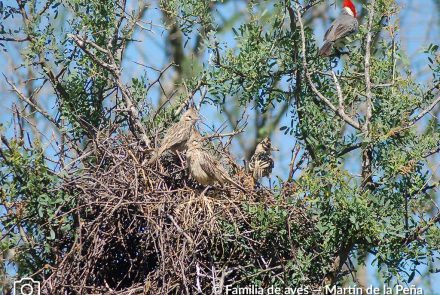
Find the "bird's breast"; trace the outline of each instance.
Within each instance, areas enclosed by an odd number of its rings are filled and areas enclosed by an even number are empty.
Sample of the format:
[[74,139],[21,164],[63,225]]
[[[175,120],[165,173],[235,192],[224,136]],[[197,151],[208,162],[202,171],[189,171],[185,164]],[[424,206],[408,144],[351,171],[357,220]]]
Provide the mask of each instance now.
[[197,157],[197,155],[191,155],[188,157],[190,172],[191,176],[198,182],[203,185],[208,185],[212,184],[212,181],[208,174],[206,173],[202,167],[200,162]]

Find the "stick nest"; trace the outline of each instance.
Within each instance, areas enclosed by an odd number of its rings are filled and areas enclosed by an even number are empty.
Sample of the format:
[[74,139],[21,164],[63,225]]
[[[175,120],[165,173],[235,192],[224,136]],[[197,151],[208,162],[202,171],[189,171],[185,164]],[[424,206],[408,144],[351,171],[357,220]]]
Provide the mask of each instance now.
[[[283,284],[290,285],[288,277],[294,277],[297,271],[294,266],[299,251],[312,253],[317,245],[301,245],[301,238],[313,233],[315,229],[314,223],[300,202],[293,202],[293,194],[290,189],[276,195],[267,189],[250,189],[245,193],[232,187],[212,187],[202,194],[205,188],[192,181],[185,167],[183,159],[171,154],[164,155],[158,165],[148,167],[142,164],[151,153],[144,151],[136,139],[120,135],[97,142],[85,169],[66,180],[62,188],[75,196],[77,204],[72,216],[77,230],[69,243],[64,243],[51,274],[42,284],[42,294],[212,294],[216,292],[224,293],[225,285],[244,286],[254,284],[267,287],[274,283],[274,278]],[[320,285],[322,277],[315,274],[303,274],[302,283],[312,286]],[[235,165],[231,174],[243,184],[249,176],[243,169]]]

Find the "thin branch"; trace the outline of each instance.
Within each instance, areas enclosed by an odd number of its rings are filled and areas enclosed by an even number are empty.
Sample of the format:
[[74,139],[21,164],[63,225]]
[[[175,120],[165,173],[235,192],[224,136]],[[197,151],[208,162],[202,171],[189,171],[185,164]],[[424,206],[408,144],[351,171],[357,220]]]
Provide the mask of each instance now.
[[297,4],[295,4],[295,9],[300,27],[301,38],[302,42],[302,61],[303,67],[308,83],[313,91],[319,98],[322,101],[337,115],[345,122],[350,125],[354,128],[359,130],[361,129],[361,125],[346,114],[344,110],[335,106],[332,102],[319,91],[314,83],[313,83],[311,75],[308,69],[308,66],[306,54],[306,41],[303,22],[302,21],[302,17],[298,9]]
[[95,53],[91,52],[87,47],[86,45],[90,46],[103,53],[107,55],[107,56],[111,55],[110,51],[104,49],[93,42],[84,39],[72,34],[68,34],[67,36],[74,41],[77,45],[79,47],[96,63],[102,67],[113,73],[113,72],[118,75],[120,74],[119,69],[116,65],[107,63],[98,58]]
[[[403,127],[398,126],[400,127],[392,128],[388,133],[389,137],[395,137],[399,135],[402,132],[412,127],[419,121],[427,114],[434,109],[436,105],[440,104],[440,96],[438,96],[432,103],[410,122],[403,126]],[[430,155],[425,156],[426,157]]]
[[171,214],[167,214],[167,216],[171,221],[176,228],[176,229],[179,233],[183,234],[190,244],[194,244],[194,240],[179,226]]
[[204,78],[200,79],[198,83],[192,91],[188,95],[184,102],[182,102],[175,112],[175,116],[179,116],[180,114],[183,110],[185,106],[187,106],[198,90],[204,85],[204,80],[202,79]]
[[239,129],[229,133],[219,133],[208,135],[203,137],[204,139],[219,138],[228,137],[232,137],[243,132],[247,124],[246,125]]
[[[110,51],[99,46],[93,42],[84,39],[76,35],[69,34],[69,38],[70,38],[96,63],[102,67],[108,70],[112,75],[116,84],[121,91],[123,97],[128,110],[130,114],[131,118],[134,122],[135,126],[141,131],[142,135],[142,139],[148,148],[150,147],[151,143],[147,135],[147,133],[140,119],[140,115],[138,111],[132,98],[133,97],[130,91],[123,83],[120,74],[120,68],[116,63]],[[108,63],[103,61],[96,57],[96,55],[88,49],[86,45],[90,46],[103,53],[106,53],[111,62],[112,63]]]
[[159,72],[159,74],[157,78],[153,81],[151,82],[147,88],[147,93],[157,82],[161,81],[160,80],[163,76],[166,71],[173,66],[175,66],[175,64],[174,63],[170,63],[161,70],[157,70],[151,67],[149,67],[140,63],[136,62],[133,63],[135,63],[142,66],[153,69],[154,70]]
[[344,102],[343,94],[339,83],[335,73],[333,72],[335,71],[331,71],[332,76],[335,84],[338,96],[339,105],[339,109],[343,110],[344,108],[343,102]]
[[199,111],[201,107],[203,103],[203,102],[205,99],[208,92],[208,87],[204,87],[203,91],[202,92],[198,106]]
[[431,227],[440,222],[440,212],[438,212],[435,216],[430,219],[424,226],[420,225],[413,230],[407,237],[402,240],[402,245],[407,245],[416,240],[424,233],[430,229]]
[[295,165],[297,157],[301,149],[297,142],[295,144],[294,150],[293,148],[291,152],[292,154],[291,160],[289,166],[289,172],[288,181],[291,181],[293,178],[294,174],[297,169],[298,165]]
[[348,153],[350,153],[350,152],[360,148],[362,147],[362,143],[357,143],[351,146],[349,146],[345,148],[337,154],[337,157],[341,157]]
[[408,127],[410,127],[414,125],[427,114],[434,109],[437,104],[440,103],[440,96],[438,96],[434,101],[415,118],[412,121]]
[[368,24],[368,29],[366,37],[365,57],[364,61],[365,65],[365,76],[367,108],[365,120],[363,127],[363,131],[367,133],[364,135],[368,138],[370,129],[372,113],[372,93],[371,89],[372,87],[370,73],[371,52],[372,32],[372,28],[374,16],[374,10],[375,0],[372,0],[370,6],[371,4],[371,9],[369,13]]
[[434,149],[428,152],[424,155],[423,154],[423,158],[426,158],[431,156],[439,152],[440,152],[440,143],[439,141],[438,145],[439,146]]
[[0,37],[0,41],[11,42],[25,42],[30,40],[29,37],[21,38],[22,39],[7,37]]
[[[365,122],[362,128],[363,133],[366,140],[369,141],[371,128],[371,123],[373,108],[372,98],[373,96],[372,90],[372,86],[370,74],[371,60],[371,50],[373,22],[374,18],[375,8],[375,0],[372,0],[370,4],[369,14],[368,19],[366,40],[365,45],[364,71],[366,92],[366,102],[367,106],[366,109]],[[362,154],[362,179],[363,177],[362,186],[364,188],[368,188],[372,183],[372,175],[373,177],[372,168],[372,155],[373,157],[372,147],[368,145],[363,149]]]
[[54,124],[57,128],[61,130],[61,127],[55,119],[51,116],[37,104],[33,102],[22,93],[12,82],[8,80],[8,78],[3,74],[4,77],[7,83],[11,86],[13,91],[17,94],[18,98],[26,103],[31,106],[49,121]]

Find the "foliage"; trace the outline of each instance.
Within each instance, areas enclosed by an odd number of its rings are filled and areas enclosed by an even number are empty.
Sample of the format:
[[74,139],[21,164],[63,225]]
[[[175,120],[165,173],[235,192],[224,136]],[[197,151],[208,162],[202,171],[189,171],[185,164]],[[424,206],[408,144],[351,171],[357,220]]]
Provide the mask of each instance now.
[[[318,1],[249,1],[243,5],[245,13],[238,21],[222,22],[214,12],[229,1],[162,0],[158,6],[169,29],[168,43],[183,55],[194,42],[193,62],[188,56],[161,70],[147,64],[139,76],[124,72],[122,65],[136,32],[144,30],[142,18],[151,3],[131,11],[125,1],[72,0],[67,1],[20,1],[0,7],[5,23],[0,25],[0,46],[9,41],[21,44],[23,67],[38,77],[31,91],[24,92],[7,80],[24,107],[21,112],[11,112],[12,127],[3,132],[0,149],[1,223],[4,236],[0,242],[0,248],[5,254],[15,252],[4,264],[3,276],[12,265],[19,276],[32,275],[43,282],[45,291],[52,292],[54,284],[64,285],[64,291],[82,293],[89,289],[97,291],[184,293],[209,292],[219,286],[304,286],[318,288],[325,284],[342,284],[348,280],[343,265],[353,270],[353,259],[362,264],[366,255],[371,255],[383,279],[392,286],[396,281],[410,283],[417,272],[439,259],[439,214],[435,204],[439,183],[435,180],[432,159],[440,150],[440,132],[438,118],[428,116],[439,101],[440,50],[437,44],[428,45],[424,53],[433,76],[431,83],[422,83],[412,74],[398,37],[398,1],[384,0],[369,1],[362,9],[363,20],[358,33],[353,36],[349,57],[325,59],[318,55],[319,48],[308,18]],[[255,110],[256,139],[276,133],[284,134],[287,144],[298,151],[279,179],[274,188],[248,187],[246,195],[228,187],[207,190],[190,180],[179,158],[168,155],[155,168],[143,165],[165,129],[178,117],[184,104],[195,103],[202,98],[201,110],[213,105],[229,115],[229,124],[235,127],[250,109]],[[56,135],[57,151],[48,152],[39,139],[38,124],[27,123],[32,119],[50,123]],[[224,141],[214,146],[227,158],[231,173],[244,183],[249,176],[246,169],[235,163]],[[44,111],[40,90],[46,86],[55,103]],[[11,18],[23,19],[19,29],[12,31]],[[238,114],[235,118],[227,111],[232,108]],[[213,124],[212,118],[203,118],[207,125]],[[167,77],[171,90],[162,85]],[[158,103],[155,99],[156,90],[161,96]]]
[[65,254],[65,249],[70,247],[75,234],[73,215],[68,212],[75,207],[75,200],[67,191],[59,190],[60,180],[49,169],[46,165],[41,148],[37,142],[32,150],[25,148],[23,141],[9,141],[6,150],[1,151],[1,164],[0,179],[3,209],[5,212],[2,216],[2,226],[9,231],[2,241],[0,246],[3,251],[14,249],[17,257],[9,257],[17,264],[18,276],[28,276],[41,269],[46,269],[48,265],[55,263],[57,256]]

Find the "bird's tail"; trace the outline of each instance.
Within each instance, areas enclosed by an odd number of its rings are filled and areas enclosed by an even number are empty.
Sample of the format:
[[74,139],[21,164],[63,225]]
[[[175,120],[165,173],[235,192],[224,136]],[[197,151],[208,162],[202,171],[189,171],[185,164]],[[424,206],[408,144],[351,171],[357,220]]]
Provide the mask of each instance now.
[[333,45],[334,47],[334,42],[325,42],[324,44],[319,51],[319,53],[321,56],[328,57],[332,55],[334,50]]

